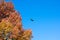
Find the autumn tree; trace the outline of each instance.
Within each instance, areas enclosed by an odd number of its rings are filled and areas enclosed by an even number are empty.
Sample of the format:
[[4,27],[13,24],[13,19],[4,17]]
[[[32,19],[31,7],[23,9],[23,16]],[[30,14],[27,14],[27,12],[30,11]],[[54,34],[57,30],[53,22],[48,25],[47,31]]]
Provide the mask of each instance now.
[[13,6],[12,2],[5,2],[4,0],[0,0],[0,40],[31,40],[32,32],[29,28],[29,30],[24,30],[24,28],[22,26],[22,22],[21,21],[22,19],[19,12],[17,12],[14,8],[14,4]]

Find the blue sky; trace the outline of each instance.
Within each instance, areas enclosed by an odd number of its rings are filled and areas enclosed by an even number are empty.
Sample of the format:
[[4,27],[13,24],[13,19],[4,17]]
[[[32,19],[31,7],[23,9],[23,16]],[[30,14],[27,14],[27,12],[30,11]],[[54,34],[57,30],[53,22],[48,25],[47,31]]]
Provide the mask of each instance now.
[[[22,23],[24,28],[26,29],[30,29],[31,27],[32,31],[33,35],[32,33],[33,37],[32,40],[60,40],[60,0],[12,0],[12,1],[14,5],[16,10],[20,12],[22,19]],[[32,18],[34,21],[33,22],[29,20]]]

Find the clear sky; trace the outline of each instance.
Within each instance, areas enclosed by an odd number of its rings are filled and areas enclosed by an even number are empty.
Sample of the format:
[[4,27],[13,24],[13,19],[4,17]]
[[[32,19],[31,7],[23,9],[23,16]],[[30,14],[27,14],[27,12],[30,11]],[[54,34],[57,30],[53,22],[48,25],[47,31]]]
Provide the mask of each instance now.
[[[24,28],[27,29],[31,28],[32,30],[33,36],[32,40],[60,40],[60,0],[12,0],[12,1],[14,5],[16,10],[20,12],[22,19],[22,23]],[[30,19],[32,18],[34,20],[33,23]]]

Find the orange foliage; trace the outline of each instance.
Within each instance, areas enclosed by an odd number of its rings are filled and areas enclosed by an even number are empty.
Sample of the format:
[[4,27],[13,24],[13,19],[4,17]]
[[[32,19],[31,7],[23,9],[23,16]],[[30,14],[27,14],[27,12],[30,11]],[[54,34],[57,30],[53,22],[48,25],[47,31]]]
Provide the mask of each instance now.
[[13,6],[12,2],[4,2],[6,1],[0,3],[0,40],[14,40],[12,39],[17,40],[31,40],[32,32],[31,30],[25,30],[22,28],[21,17],[17,11],[15,10],[14,9],[14,4]]

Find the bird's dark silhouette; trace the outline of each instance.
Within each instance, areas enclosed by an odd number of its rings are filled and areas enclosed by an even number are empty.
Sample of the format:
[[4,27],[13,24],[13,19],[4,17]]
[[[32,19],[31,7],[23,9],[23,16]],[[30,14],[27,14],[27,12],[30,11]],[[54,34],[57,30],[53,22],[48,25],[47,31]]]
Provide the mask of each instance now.
[[29,20],[33,21],[35,20],[31,19]]

